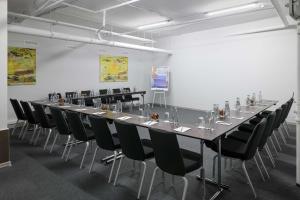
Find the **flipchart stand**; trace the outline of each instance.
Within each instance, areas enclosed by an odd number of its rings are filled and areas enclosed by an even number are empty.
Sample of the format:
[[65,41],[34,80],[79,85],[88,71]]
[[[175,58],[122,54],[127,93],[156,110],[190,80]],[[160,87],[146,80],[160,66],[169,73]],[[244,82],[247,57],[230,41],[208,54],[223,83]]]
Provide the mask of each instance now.
[[159,97],[159,101],[161,107],[162,104],[162,97],[164,101],[165,108],[167,108],[166,99],[166,91],[160,90],[154,90],[153,93],[152,108],[153,108],[157,94]]

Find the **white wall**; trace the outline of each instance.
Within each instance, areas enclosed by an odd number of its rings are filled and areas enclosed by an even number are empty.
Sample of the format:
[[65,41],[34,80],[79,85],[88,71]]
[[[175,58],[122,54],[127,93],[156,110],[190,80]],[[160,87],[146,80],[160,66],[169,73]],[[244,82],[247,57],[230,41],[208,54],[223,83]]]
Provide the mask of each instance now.
[[[225,100],[229,100],[233,105],[236,97],[240,97],[243,104],[247,94],[257,93],[260,89],[263,94],[263,98],[279,100],[281,104],[288,99],[296,89],[296,72],[297,62],[296,39],[296,30],[289,30],[242,36],[228,36],[229,34],[271,26],[278,24],[278,19],[272,19],[256,22],[199,32],[165,38],[160,41],[160,47],[172,50],[174,54],[168,58],[161,56],[156,59],[155,63],[169,65],[171,69],[170,91],[168,95],[168,100],[169,104],[185,107],[211,109],[213,103],[218,103],[224,105]],[[294,121],[294,115],[290,114],[290,121]]]
[[[30,86],[8,86],[8,98],[15,98],[25,100],[29,100],[45,98],[49,92],[61,92],[79,90],[92,89],[98,92],[99,89],[104,88],[135,87],[139,90],[149,90],[150,86],[150,76],[153,57],[155,54],[151,53],[125,49],[121,49],[110,47],[94,45],[90,45],[36,37],[9,33],[9,46],[37,48],[37,81],[36,85]],[[129,81],[124,83],[107,83],[99,82],[99,55],[123,55],[129,57]],[[11,105],[9,105],[8,114],[9,122],[13,122],[15,118]],[[145,95],[146,101],[148,101],[149,95]],[[70,48],[69,45],[78,47],[76,48]],[[37,44],[30,44],[33,42]]]
[[7,0],[0,0],[0,52],[0,103],[0,130],[6,129],[7,127],[7,75]]

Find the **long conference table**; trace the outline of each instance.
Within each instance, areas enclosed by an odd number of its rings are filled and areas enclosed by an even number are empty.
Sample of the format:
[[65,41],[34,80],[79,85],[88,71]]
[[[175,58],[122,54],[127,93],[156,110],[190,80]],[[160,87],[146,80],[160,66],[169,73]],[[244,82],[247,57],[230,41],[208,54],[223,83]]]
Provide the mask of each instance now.
[[[236,128],[243,123],[254,117],[256,115],[260,113],[274,105],[276,105],[278,101],[270,100],[264,100],[254,106],[241,106],[241,111],[231,110],[231,114],[228,118],[220,120],[212,126],[212,129],[206,128],[200,128],[196,125],[181,123],[180,125],[169,122],[161,121],[153,123],[149,123],[149,118],[133,114],[122,112],[117,112],[106,110],[101,110],[100,108],[96,108],[81,106],[70,104],[59,105],[58,103],[53,103],[46,100],[38,100],[32,102],[48,107],[54,107],[69,111],[77,112],[86,115],[93,115],[100,116],[107,119],[114,120],[123,120],[131,124],[142,127],[147,128],[151,127],[152,128],[158,129],[176,134],[182,136],[195,139],[200,141],[200,153],[203,157],[204,150],[203,152],[204,141],[218,140],[218,174],[216,182],[207,178],[204,178],[207,182],[218,186],[218,189],[214,195],[210,198],[211,200],[215,199],[223,193],[224,189],[229,189],[229,186],[222,184],[221,149],[221,142],[222,136],[230,132]],[[199,179],[203,179],[202,174],[198,176]],[[203,159],[202,159],[202,167],[203,165]]]
[[146,93],[146,91],[134,91],[132,92],[115,93],[113,94],[105,94],[93,96],[84,96],[73,98],[72,99],[72,100],[87,99],[93,99],[100,98],[109,99],[109,105],[110,103],[112,98],[129,95],[137,95],[137,94],[141,95],[142,99],[142,104],[144,108],[144,96]]

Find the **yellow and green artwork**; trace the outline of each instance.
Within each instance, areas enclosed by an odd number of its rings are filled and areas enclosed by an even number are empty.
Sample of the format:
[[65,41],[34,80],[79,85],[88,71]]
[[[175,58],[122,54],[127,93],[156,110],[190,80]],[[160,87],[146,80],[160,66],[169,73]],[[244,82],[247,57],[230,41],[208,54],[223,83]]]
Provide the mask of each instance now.
[[24,48],[13,47],[9,47],[8,50],[8,84],[9,86],[20,85],[34,85],[36,82],[36,49]]
[[102,56],[104,55],[100,56],[100,81],[103,82],[124,82],[128,81],[128,57],[120,56]]

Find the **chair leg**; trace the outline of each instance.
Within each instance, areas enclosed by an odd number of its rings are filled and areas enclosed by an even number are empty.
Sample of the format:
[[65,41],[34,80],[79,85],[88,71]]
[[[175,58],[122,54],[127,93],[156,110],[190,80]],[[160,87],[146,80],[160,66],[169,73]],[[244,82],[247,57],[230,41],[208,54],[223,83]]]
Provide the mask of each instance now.
[[99,148],[100,147],[96,146],[93,157],[90,167],[89,172],[90,174],[93,168],[94,162],[97,152]]
[[287,142],[282,132],[281,127],[279,127],[278,130],[278,132],[283,141],[283,142],[286,146]]
[[34,126],[34,130],[31,138],[29,141],[29,144],[32,144],[34,139],[34,137],[36,134],[38,127],[39,126],[35,124]]
[[275,168],[275,161],[273,157],[269,148],[268,144],[266,144],[264,149],[265,149],[266,152],[272,164],[273,168]]
[[24,128],[24,132],[22,136],[21,135],[21,140],[24,140],[26,135],[27,135],[29,127],[30,127],[30,125],[28,122],[27,125],[25,129]]
[[216,164],[216,160],[218,156],[219,155],[215,155],[213,158],[213,164],[212,177],[215,178],[215,172]]
[[259,151],[257,148],[257,154],[259,159],[266,174],[269,179],[270,179],[269,173],[268,172],[263,161]]
[[143,169],[142,175],[139,187],[137,199],[140,199],[141,192],[144,180],[145,174],[147,167],[147,166],[146,162],[142,162],[143,166],[144,166]]
[[88,148],[90,144],[90,142],[86,142],[86,147],[81,161],[80,168],[81,170],[83,166],[83,165],[86,155]]
[[265,181],[265,179],[260,167],[259,166],[259,165],[256,158],[255,159],[255,155],[253,158],[257,167],[261,177],[264,183]]
[[269,139],[271,142],[271,144],[275,152],[276,156],[278,156],[278,151],[271,136],[270,135]]
[[119,163],[118,167],[115,178],[114,183],[113,185],[116,186],[117,181],[119,173],[120,168],[122,163],[122,161],[124,157],[121,157]]
[[242,162],[242,167],[248,182],[250,186],[255,198],[257,197],[257,195],[252,183],[252,182],[249,176],[246,168],[245,161]]
[[69,159],[70,153],[72,149],[74,141],[75,142],[77,141],[74,139],[72,140],[71,140],[70,144],[71,142],[70,147],[71,148],[69,148],[67,156],[65,160],[66,161],[70,160]]
[[53,150],[53,149],[59,135],[58,131],[57,133],[56,131],[55,137],[52,144],[50,151],[51,154]]
[[290,133],[290,130],[288,125],[286,121],[284,121],[284,123],[286,127],[286,129],[288,133],[289,137],[291,137],[289,133]]
[[229,159],[225,157],[224,160],[224,169],[227,169],[227,159]]
[[186,195],[188,187],[188,179],[186,177],[182,177],[182,178],[184,182],[184,188],[182,198],[182,200],[185,200],[186,199]]
[[34,145],[37,145],[38,140],[40,135],[43,130],[43,129],[44,128],[40,127],[37,137],[35,138]]
[[112,176],[115,166],[115,164],[118,153],[117,151],[114,151],[114,155],[113,162],[110,172],[108,183],[110,183],[112,178]]
[[14,126],[14,127],[11,134],[13,136],[18,125],[19,121],[19,119],[18,119]]
[[273,135],[278,146],[280,152],[281,150],[282,152],[282,149],[279,142],[277,137],[274,131]]
[[282,129],[283,129],[287,136],[287,138],[290,138],[291,137],[289,133],[289,131],[286,127],[284,122],[282,125]]
[[50,139],[52,133],[52,129],[49,129],[48,135],[44,145],[44,150],[46,150],[46,148]]
[[153,186],[154,180],[158,169],[159,169],[157,166],[154,170],[151,181],[148,193],[147,198],[147,200],[151,199],[150,198],[151,192]]
[[20,132],[18,136],[18,139],[22,139],[21,138],[24,133],[25,128],[26,130],[27,125],[27,121],[25,121]]
[[201,176],[203,180],[203,199],[205,199],[206,195],[206,185],[205,172],[205,168],[203,167],[201,167],[200,170],[202,174],[201,175]]
[[66,145],[65,143],[65,147],[61,158],[63,159],[67,150],[69,144],[71,139],[71,135],[68,135]]

